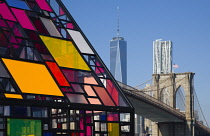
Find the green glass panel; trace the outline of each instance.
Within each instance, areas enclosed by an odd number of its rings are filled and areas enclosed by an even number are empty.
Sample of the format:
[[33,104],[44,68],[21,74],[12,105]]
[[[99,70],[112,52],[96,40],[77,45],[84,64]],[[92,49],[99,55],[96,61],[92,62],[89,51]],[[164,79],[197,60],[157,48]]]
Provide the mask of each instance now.
[[42,136],[41,125],[41,121],[39,120],[22,119],[7,119],[7,131],[8,129],[7,134],[7,136]]

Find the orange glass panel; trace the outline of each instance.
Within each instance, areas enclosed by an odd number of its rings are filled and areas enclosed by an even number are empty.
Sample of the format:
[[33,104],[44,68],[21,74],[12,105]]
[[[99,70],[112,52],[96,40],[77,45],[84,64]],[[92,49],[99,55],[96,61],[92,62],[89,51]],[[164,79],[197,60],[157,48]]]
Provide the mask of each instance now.
[[58,66],[57,67],[56,63],[52,62],[46,62],[47,66],[49,67],[53,74],[56,79],[61,86],[70,86],[68,82],[65,78],[63,74],[60,70]]
[[100,104],[101,106],[101,102],[96,98],[88,98],[89,102],[92,104]]
[[98,85],[98,84],[95,79],[91,74],[88,78],[88,76],[86,77],[84,77],[84,83],[90,84],[94,84]]
[[21,95],[17,94],[5,94],[6,98],[12,98],[19,99],[23,99]]
[[88,95],[89,96],[96,96],[96,95],[92,88],[90,88],[92,87],[88,85],[84,85],[84,88],[86,92]]
[[62,92],[60,90],[52,77],[45,66],[41,64],[38,64],[20,61],[8,59],[2,59],[11,74],[19,87],[23,93],[27,93],[40,94],[48,95],[63,96]]

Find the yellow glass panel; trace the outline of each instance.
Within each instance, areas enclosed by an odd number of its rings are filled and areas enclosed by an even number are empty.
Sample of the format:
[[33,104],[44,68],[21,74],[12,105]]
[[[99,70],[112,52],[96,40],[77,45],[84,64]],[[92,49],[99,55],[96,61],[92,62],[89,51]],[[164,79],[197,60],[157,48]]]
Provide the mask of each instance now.
[[6,97],[9,98],[22,99],[23,99],[21,95],[17,94],[5,94]]
[[60,90],[52,77],[45,66],[45,65],[33,63],[26,62],[8,59],[2,59],[5,64],[19,87],[23,93],[27,93],[40,94],[48,95],[63,96],[62,92]]
[[119,136],[119,124],[117,123],[108,123],[108,136]]
[[72,42],[64,40],[58,39],[40,35],[40,36],[42,40],[45,44],[48,49],[58,64],[59,66],[64,67],[77,69],[86,70],[90,71],[90,69],[75,47],[72,43]]

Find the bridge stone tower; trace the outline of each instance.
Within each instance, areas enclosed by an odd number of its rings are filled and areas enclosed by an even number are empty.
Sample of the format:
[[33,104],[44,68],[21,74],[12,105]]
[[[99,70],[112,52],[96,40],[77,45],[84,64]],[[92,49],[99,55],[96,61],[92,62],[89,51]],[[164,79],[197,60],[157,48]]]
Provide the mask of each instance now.
[[[185,128],[184,129],[184,133],[178,135],[182,136],[180,135],[187,136],[194,136],[194,100],[193,85],[194,73],[188,72],[186,73],[179,73],[159,74],[153,74],[154,96],[157,99],[161,101],[174,108],[176,108],[176,95],[177,91],[181,86],[184,90],[185,94],[185,100],[186,109],[185,113],[186,117],[186,122],[182,125],[176,125],[176,123],[168,123],[168,125],[164,124],[158,124],[158,129],[159,129],[158,136],[164,135],[165,136],[167,135],[170,136],[170,131],[172,126],[172,130],[181,129]],[[164,126],[168,126],[169,127],[164,127]]]

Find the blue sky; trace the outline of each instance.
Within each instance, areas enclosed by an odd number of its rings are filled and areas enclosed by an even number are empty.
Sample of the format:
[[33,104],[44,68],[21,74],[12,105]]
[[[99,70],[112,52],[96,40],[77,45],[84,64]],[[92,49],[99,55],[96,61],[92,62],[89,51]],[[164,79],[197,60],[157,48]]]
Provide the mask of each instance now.
[[157,39],[170,40],[173,42],[173,63],[178,64],[179,68],[174,71],[177,73],[194,72],[195,74],[194,86],[204,113],[204,114],[210,126],[210,108],[208,100],[210,96],[210,89],[209,85],[210,81],[210,34],[210,0],[62,0],[76,21],[109,69],[109,43],[112,38],[116,36],[117,24],[117,6],[120,6],[120,36],[124,37],[127,42],[127,51],[128,55],[127,59],[128,63],[128,85],[136,86],[151,78],[152,72],[152,42]]

